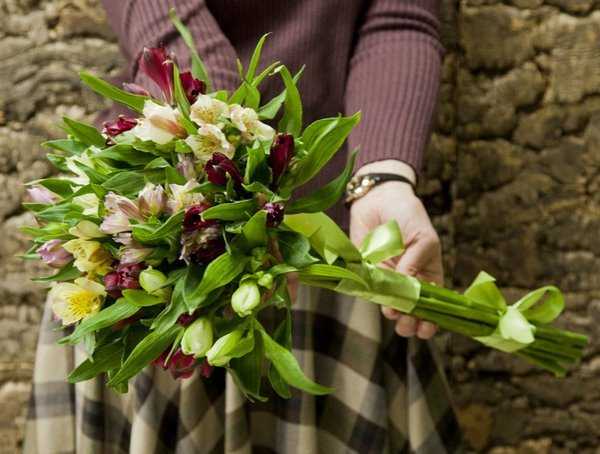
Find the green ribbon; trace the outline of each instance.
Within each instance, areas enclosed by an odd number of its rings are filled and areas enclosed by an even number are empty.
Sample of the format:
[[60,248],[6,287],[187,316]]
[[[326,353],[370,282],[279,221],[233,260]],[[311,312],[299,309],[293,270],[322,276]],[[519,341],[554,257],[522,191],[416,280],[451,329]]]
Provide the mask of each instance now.
[[485,272],[480,272],[464,294],[468,298],[479,304],[487,306],[497,310],[500,317],[498,324],[493,333],[487,336],[474,337],[480,342],[488,346],[510,353],[522,349],[534,341],[535,327],[533,323],[546,324],[551,322],[558,317],[564,308],[564,299],[560,290],[554,286],[544,286],[527,294],[515,303],[509,306],[502,294],[496,285],[494,277]]
[[404,246],[401,233],[396,221],[390,221],[375,228],[364,238],[360,248],[356,247],[334,221],[322,213],[305,213],[286,216],[284,221],[286,226],[308,238],[312,246],[329,265],[341,257],[346,263],[346,269],[355,274],[356,278],[341,278],[333,290],[337,292],[361,298],[408,313],[412,311],[417,303],[420,294],[421,284],[416,278],[378,267],[379,263],[402,254],[404,250]]

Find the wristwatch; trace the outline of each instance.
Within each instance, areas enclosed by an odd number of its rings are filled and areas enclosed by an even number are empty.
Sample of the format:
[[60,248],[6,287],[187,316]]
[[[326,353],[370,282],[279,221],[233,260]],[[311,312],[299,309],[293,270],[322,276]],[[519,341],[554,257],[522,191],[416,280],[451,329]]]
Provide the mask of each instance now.
[[346,187],[345,205],[348,209],[352,203],[365,195],[374,187],[385,182],[392,181],[397,181],[409,184],[415,192],[415,185],[411,180],[404,176],[398,174],[382,173],[370,173],[361,175],[355,176],[349,181]]

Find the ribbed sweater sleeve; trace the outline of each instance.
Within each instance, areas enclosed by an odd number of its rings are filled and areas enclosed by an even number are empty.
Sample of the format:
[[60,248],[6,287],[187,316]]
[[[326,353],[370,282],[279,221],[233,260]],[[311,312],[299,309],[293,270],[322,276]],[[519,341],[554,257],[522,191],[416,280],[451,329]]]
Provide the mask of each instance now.
[[137,62],[144,46],[151,47],[162,43],[177,55],[179,65],[184,69],[188,69],[189,55],[187,47],[176,31],[168,16],[169,7],[174,6],[178,15],[191,31],[199,53],[205,62],[216,89],[234,89],[239,83],[236,65],[237,53],[222,31],[203,0],[142,1],[138,0],[102,0],[110,22],[119,39],[123,53],[130,63],[130,77],[137,83],[150,89],[154,86],[138,69]]
[[431,122],[439,88],[441,60],[443,50],[438,33],[437,0],[372,0],[367,10],[360,28],[353,56],[351,60],[345,95],[345,110],[349,113],[362,110],[362,121],[348,139],[351,149],[359,146],[361,150],[357,160],[357,168],[367,163],[387,159],[397,159],[406,162],[418,172],[421,168],[424,150],[429,137]]

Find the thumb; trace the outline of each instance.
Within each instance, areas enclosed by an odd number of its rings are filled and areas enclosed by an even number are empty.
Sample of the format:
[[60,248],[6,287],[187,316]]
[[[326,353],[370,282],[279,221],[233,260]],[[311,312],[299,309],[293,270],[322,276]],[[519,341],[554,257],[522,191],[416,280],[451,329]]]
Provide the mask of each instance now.
[[441,278],[435,270],[430,268],[439,253],[439,241],[436,236],[425,236],[418,238],[408,246],[404,253],[399,258],[396,268],[398,272],[415,277],[420,277],[426,280],[433,280],[440,285],[442,282],[438,282]]

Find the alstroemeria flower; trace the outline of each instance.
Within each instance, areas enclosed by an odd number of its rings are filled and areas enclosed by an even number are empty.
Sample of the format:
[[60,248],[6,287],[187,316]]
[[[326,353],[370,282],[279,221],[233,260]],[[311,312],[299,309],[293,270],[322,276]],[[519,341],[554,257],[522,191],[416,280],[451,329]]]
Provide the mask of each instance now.
[[138,202],[139,210],[143,216],[149,216],[151,215],[156,216],[162,213],[166,207],[166,195],[162,185],[155,185],[148,182],[138,196]]
[[209,364],[213,366],[224,366],[229,363],[231,358],[230,354],[242,338],[243,331],[241,329],[237,329],[219,338],[213,345],[206,354],[206,357]]
[[72,254],[75,260],[74,263],[75,267],[81,271],[93,274],[103,275],[110,271],[112,261],[112,257],[108,251],[102,247],[101,243],[94,241],[78,239],[72,239],[63,244],[64,249]]
[[48,294],[48,301],[56,317],[62,320],[63,326],[70,325],[98,312],[100,309],[103,299],[106,294],[104,287],[100,284],[86,278],[78,278],[72,283],[58,283],[54,285]]
[[195,180],[198,175],[196,171],[195,166],[193,159],[189,156],[181,154],[178,154],[178,159],[179,161],[176,166],[176,170],[183,176],[188,180]]
[[196,180],[190,180],[184,185],[170,184],[168,188],[170,193],[167,202],[167,211],[172,214],[177,212],[192,205],[198,204],[204,201],[204,196],[199,192],[191,192],[200,185]]
[[95,193],[89,193],[74,197],[72,200],[73,203],[83,208],[83,215],[98,216],[99,200]]
[[237,185],[242,184],[242,177],[234,162],[222,153],[217,152],[212,155],[210,160],[206,162],[204,169],[208,179],[211,183],[222,186],[227,183],[227,179],[226,175],[228,174]]
[[214,224],[197,230],[184,231],[181,236],[182,249],[179,257],[188,264],[192,262],[200,264],[205,264],[222,254],[225,250],[225,243],[223,239],[220,226]]
[[181,348],[183,352],[188,355],[192,355],[196,358],[200,358],[205,356],[207,351],[213,346],[213,330],[211,320],[207,317],[201,317],[196,320],[186,328],[181,341]]
[[33,203],[46,204],[52,204],[60,198],[56,194],[50,191],[46,188],[42,186],[37,185],[26,189],[30,198]]
[[264,204],[263,208],[267,214],[267,218],[266,222],[267,226],[272,228],[280,225],[283,220],[284,216],[284,208],[282,204],[276,203],[269,203]]
[[180,74],[180,78],[182,86],[187,98],[190,103],[194,103],[199,95],[205,93],[206,88],[206,84],[204,82],[194,78],[191,72],[187,71]]
[[130,231],[132,227],[128,217],[121,213],[114,213],[105,217],[102,222],[100,226],[100,230],[104,233],[111,235]]
[[229,115],[229,105],[224,102],[209,96],[201,94],[197,98],[195,102],[190,107],[190,118],[195,122],[200,125],[208,124],[218,126],[220,129],[223,125],[223,120]]
[[108,122],[104,122],[102,132],[110,137],[114,137],[120,134],[133,128],[137,125],[137,121],[135,118],[127,117],[123,115],[119,115],[116,121]]
[[139,119],[137,125],[130,131],[134,136],[144,141],[152,141],[159,144],[165,144],[176,138],[185,138],[187,134],[184,128],[178,122],[179,115],[178,110],[166,105],[162,106],[150,100],[146,100],[144,105],[143,112],[144,118]]
[[106,290],[111,297],[118,298],[121,296],[121,291],[125,289],[136,289],[140,288],[139,276],[144,268],[144,266],[138,263],[132,264],[126,264],[120,263],[116,270],[105,275],[104,278],[104,282]]
[[117,194],[111,191],[105,196],[104,203],[107,210],[112,213],[119,213],[130,219],[135,219],[142,222],[144,219],[137,204],[128,198]]
[[286,170],[294,154],[294,139],[292,135],[288,134],[278,134],[271,148],[268,159],[268,163],[272,170],[273,178],[273,183],[276,184]]
[[233,105],[230,109],[230,118],[234,126],[240,131],[243,139],[250,142],[257,139],[262,140],[271,140],[275,135],[275,130],[266,124],[259,121],[257,112],[253,109],[249,108],[245,108],[239,105]]
[[76,226],[69,228],[69,233],[81,239],[85,239],[87,240],[104,237],[105,235],[95,223],[87,220],[81,220]]
[[169,357],[170,350],[166,350],[157,358],[151,363],[162,368],[165,370],[169,370],[174,379],[184,379],[192,376],[196,365],[196,360],[193,355],[187,355],[183,353],[181,349],[178,349]]
[[132,234],[130,233],[120,233],[113,239],[117,242],[123,245],[119,251],[119,260],[122,265],[129,265],[143,262],[155,250],[150,247],[145,247],[133,239]]
[[139,68],[159,87],[163,94],[165,101],[171,105],[173,97],[173,57],[167,53],[166,47],[162,47],[150,48],[144,47],[141,55],[138,61]]
[[48,265],[55,268],[61,268],[73,260],[73,256],[69,252],[64,249],[62,241],[58,239],[46,241],[40,248],[35,251],[40,255],[42,261]]
[[149,92],[143,87],[137,84],[133,83],[124,83],[122,84],[123,90],[124,90],[130,93],[143,96],[149,97],[151,96]]
[[229,142],[223,132],[216,126],[212,124],[203,124],[198,129],[196,134],[188,136],[185,140],[186,144],[190,146],[196,157],[201,161],[205,162],[216,152],[221,153],[229,157],[233,157],[235,150],[234,146]]
[[201,214],[205,210],[210,207],[210,204],[203,202],[202,203],[194,205],[190,207],[186,210],[183,222],[183,230],[187,232],[199,230],[207,227],[216,225],[218,221],[212,220],[203,220]]

